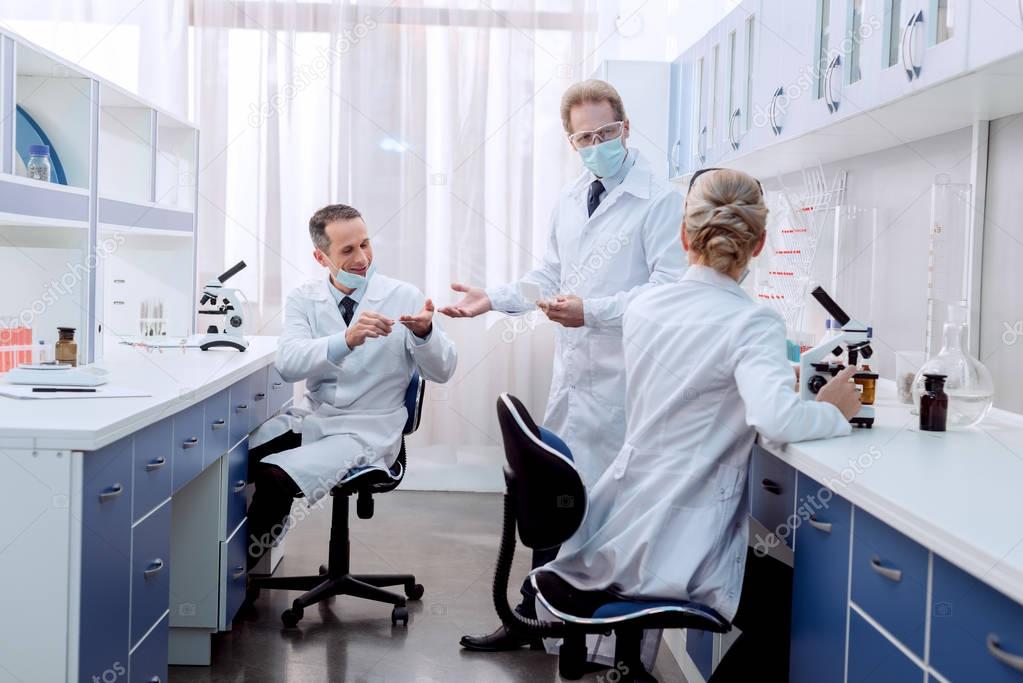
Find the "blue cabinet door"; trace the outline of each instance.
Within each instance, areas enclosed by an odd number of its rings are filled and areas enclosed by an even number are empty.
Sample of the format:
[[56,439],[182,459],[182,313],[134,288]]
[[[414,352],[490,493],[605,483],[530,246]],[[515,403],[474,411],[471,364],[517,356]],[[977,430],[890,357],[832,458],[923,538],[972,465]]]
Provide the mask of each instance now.
[[175,492],[200,474],[203,468],[203,444],[206,433],[204,422],[204,403],[198,403],[180,412],[173,417],[174,433],[173,488]]
[[823,681],[842,681],[844,674],[849,565],[849,539],[851,520],[851,504],[803,474],[798,475],[796,513],[800,520],[795,540],[790,660],[790,682],[795,683],[819,683]]
[[84,453],[82,497],[82,561],[79,650],[79,677],[80,681],[107,680],[121,676],[127,672],[129,651],[130,591],[133,439],[128,437],[98,451]]
[[918,657],[922,658],[927,614],[928,553],[926,549],[857,507],[854,513],[851,599]]
[[247,441],[239,444],[226,456],[222,464],[227,470],[225,479],[226,489],[224,493],[226,504],[226,522],[222,537],[226,539],[245,517],[246,511],[246,495],[248,460],[248,448]]
[[268,368],[264,367],[254,373],[248,378],[251,403],[249,430],[250,432],[267,420],[269,413],[268,378]]
[[688,654],[705,680],[709,680],[712,672],[713,648],[713,633],[691,629],[686,631],[686,650]]
[[759,446],[754,445],[751,462],[751,514],[787,545],[792,547],[792,536],[788,521],[794,510],[796,477],[794,469]]
[[138,645],[131,655],[131,663],[130,680],[134,683],[166,683],[168,679],[169,616],[165,614],[156,626],[146,636],[144,641]]
[[220,619],[218,624],[222,630],[228,629],[245,597],[246,585],[248,537],[247,532],[247,523],[243,521],[233,532],[228,541],[221,543],[221,567]]
[[[855,611],[850,611],[848,683],[924,683],[924,671],[891,642],[875,629]],[[819,679],[823,681],[832,679]]]
[[247,436],[251,419],[251,414],[254,409],[251,399],[250,390],[250,381],[247,377],[238,381],[230,387],[229,394],[230,403],[229,418],[229,442],[232,447]]
[[933,568],[930,662],[935,670],[950,681],[983,681],[987,683],[1023,683],[1023,607],[939,557],[935,557]]
[[274,414],[280,410],[288,400],[292,398],[293,392],[293,384],[284,381],[279,372],[275,366],[269,366],[268,386],[269,402],[268,408],[270,415]]
[[204,445],[204,468],[210,466],[229,449],[229,431],[228,427],[230,411],[229,404],[229,389],[224,389],[205,401],[204,417],[206,432],[206,437]]
[[137,520],[155,508],[171,495],[172,485],[173,421],[169,417],[134,434],[133,520]]
[[131,642],[134,647],[169,608],[170,564],[171,502],[169,501],[136,525],[133,529],[131,615]]

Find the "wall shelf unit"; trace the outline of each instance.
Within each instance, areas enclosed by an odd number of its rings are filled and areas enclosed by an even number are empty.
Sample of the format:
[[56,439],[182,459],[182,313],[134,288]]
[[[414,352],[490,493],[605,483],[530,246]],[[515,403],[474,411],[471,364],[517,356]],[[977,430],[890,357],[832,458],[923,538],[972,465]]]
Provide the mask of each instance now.
[[[102,359],[104,339],[116,344],[119,336],[138,334],[139,301],[160,300],[167,319],[167,335],[186,335],[194,333],[195,253],[198,129],[125,90],[11,33],[0,29],[0,266],[10,282],[0,297],[0,325],[31,330],[31,344],[55,341],[57,326],[76,326],[80,364]],[[27,145],[47,144],[51,151],[51,182],[27,178]]]

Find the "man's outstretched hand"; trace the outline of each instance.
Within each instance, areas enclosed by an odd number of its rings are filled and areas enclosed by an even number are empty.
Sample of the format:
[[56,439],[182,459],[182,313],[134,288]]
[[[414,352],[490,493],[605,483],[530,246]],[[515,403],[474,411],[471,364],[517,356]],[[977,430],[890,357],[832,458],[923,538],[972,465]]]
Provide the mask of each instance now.
[[485,290],[479,287],[471,287],[458,283],[452,283],[453,291],[464,293],[462,299],[457,303],[451,306],[442,307],[439,312],[453,318],[469,318],[477,316],[492,310],[492,303]]
[[428,336],[432,330],[432,320],[435,310],[434,304],[431,299],[427,299],[421,312],[413,316],[408,315],[404,315],[399,318],[399,322],[406,325],[417,337],[424,338]]

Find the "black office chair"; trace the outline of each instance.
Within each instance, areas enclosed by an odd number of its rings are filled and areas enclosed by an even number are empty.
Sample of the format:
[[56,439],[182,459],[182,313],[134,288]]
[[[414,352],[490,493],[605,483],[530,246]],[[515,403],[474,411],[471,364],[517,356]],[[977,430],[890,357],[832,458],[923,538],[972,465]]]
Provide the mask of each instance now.
[[[392,625],[409,623],[406,599],[419,600],[425,591],[423,585],[416,582],[414,575],[406,574],[366,575],[350,573],[349,497],[357,495],[357,514],[360,519],[370,519],[374,512],[373,496],[394,490],[402,482],[406,469],[406,450],[404,437],[416,431],[420,422],[426,382],[416,372],[406,390],[405,401],[408,416],[403,432],[399,456],[391,468],[364,466],[353,468],[329,493],[334,496],[327,566],[322,564],[318,575],[294,577],[253,577],[250,586],[254,591],[253,600],[262,588],[307,591],[293,601],[292,607],[282,612],[281,619],[286,627],[295,627],[303,616],[304,608],[338,595],[347,595],[394,605],[391,616]],[[382,588],[403,585],[405,597]]]
[[646,680],[647,675],[640,659],[643,629],[693,629],[722,633],[730,629],[730,623],[710,607],[694,602],[619,598],[605,591],[593,592],[577,590],[552,572],[540,570],[531,576],[538,600],[561,622],[547,622],[523,617],[509,606],[507,590],[516,541],[516,527],[523,544],[532,549],[544,549],[560,545],[572,536],[584,518],[587,502],[586,490],[574,466],[570,451],[556,435],[536,425],[519,400],[503,392],[496,403],[507,462],[505,470],[504,526],[493,588],[494,603],[499,616],[507,628],[527,635],[564,638],[559,653],[559,672],[564,679],[576,680],[587,672],[586,634],[615,632],[617,681]]

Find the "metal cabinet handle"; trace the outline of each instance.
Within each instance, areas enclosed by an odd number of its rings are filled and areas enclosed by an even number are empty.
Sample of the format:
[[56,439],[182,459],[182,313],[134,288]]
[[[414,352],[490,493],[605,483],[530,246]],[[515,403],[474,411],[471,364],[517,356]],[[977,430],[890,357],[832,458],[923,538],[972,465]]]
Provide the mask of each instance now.
[[257,393],[253,398],[257,401],[261,401],[265,399],[266,398],[266,394],[261,392],[262,393]]
[[226,425],[226,421],[223,419],[218,419],[213,422],[211,426],[212,430],[217,430],[222,428]]
[[238,580],[245,576],[246,571],[244,566],[236,566],[232,575],[232,580]]
[[236,412],[240,412],[246,410],[247,410],[248,406],[247,404],[239,404],[236,408]]
[[839,102],[834,96],[832,84],[835,70],[841,65],[841,54],[834,57],[828,67],[825,77],[825,96],[828,109],[830,113],[836,113],[839,107]]
[[194,447],[198,445],[199,441],[198,437],[192,437],[182,442],[182,449],[189,449]]
[[148,683],[162,683],[162,679],[158,676],[154,676],[150,679],[149,679]]
[[923,11],[919,10],[918,12],[914,13],[906,23],[900,46],[903,67],[906,73],[907,80],[911,81],[920,75],[921,67],[917,65],[912,61],[914,44],[913,39],[916,32],[917,25],[924,22]]
[[115,483],[106,490],[100,493],[99,496],[100,501],[103,502],[117,497],[123,493],[123,487],[121,483]]
[[831,534],[833,526],[833,523],[822,522],[818,521],[814,516],[809,516],[808,522],[812,527],[822,532]]
[[245,480],[238,480],[235,484],[233,488],[233,493],[238,493],[243,492],[247,485],[247,483]]
[[679,159],[679,155],[681,140],[677,139],[673,145],[669,157],[669,161],[672,171],[672,175],[677,176],[680,172]]
[[1004,664],[1018,671],[1023,672],[1023,656],[1013,654],[1008,652],[1001,647],[998,637],[995,633],[989,633],[987,639],[987,649],[991,655]]
[[740,142],[735,139],[734,134],[734,125],[735,121],[741,114],[741,108],[736,108],[729,119],[728,132],[728,138],[733,151],[735,151],[739,149]]
[[162,468],[167,462],[165,457],[160,456],[146,464],[145,470],[148,472],[156,470]]
[[870,561],[871,567],[875,572],[888,579],[894,582],[900,582],[902,577],[902,571],[900,570],[883,566],[879,557],[875,556]]
[[[273,389],[277,389],[283,386],[283,382],[278,381],[272,383],[272,387]],[[1023,2],[1023,0],[1019,1]],[[676,145],[678,144],[677,142]]]
[[701,164],[706,163],[707,141],[708,129],[705,125],[701,130],[698,137],[698,143],[697,154]]
[[769,109],[769,117],[772,131],[776,136],[781,134],[782,129],[777,120],[777,101],[784,93],[784,86],[781,86],[774,92]]
[[163,560],[157,557],[143,573],[145,579],[150,579],[161,571],[162,571],[165,565]]
[[782,491],[782,487],[777,483],[769,479],[766,478],[762,480],[761,485],[764,490],[774,495],[781,495]]

